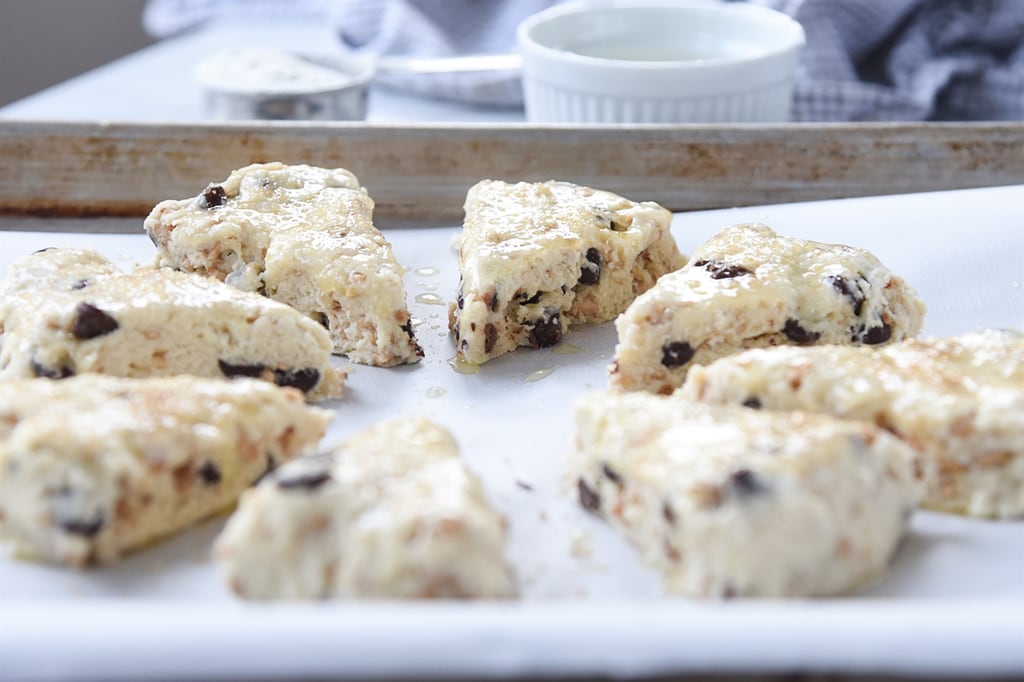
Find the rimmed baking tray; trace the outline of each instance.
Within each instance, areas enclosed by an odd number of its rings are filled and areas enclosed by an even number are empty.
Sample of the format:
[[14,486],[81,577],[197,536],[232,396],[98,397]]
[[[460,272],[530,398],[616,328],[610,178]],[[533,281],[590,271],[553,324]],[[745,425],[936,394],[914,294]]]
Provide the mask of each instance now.
[[[354,366],[346,398],[327,404],[337,415],[324,443],[334,442],[384,416],[419,412],[452,429],[470,466],[481,475],[491,501],[511,520],[508,553],[523,592],[520,601],[487,604],[405,603],[242,604],[230,596],[207,557],[222,520],[213,520],[113,567],[76,573],[0,556],[0,677],[48,679],[280,679],[621,676],[738,676],[799,673],[912,676],[1024,676],[1024,521],[995,523],[919,512],[890,572],[878,582],[843,598],[787,602],[703,602],[667,597],[627,543],[576,506],[563,481],[562,458],[571,439],[570,405],[603,385],[616,334],[610,324],[574,330],[554,349],[515,352],[485,365],[474,375],[454,371],[443,302],[453,298],[458,277],[452,245],[465,188],[481,177],[571,179],[616,189],[636,199],[660,199],[678,211],[717,204],[740,207],[678,213],[672,230],[686,253],[726,224],[760,219],[785,234],[867,247],[914,286],[929,305],[925,333],[950,334],[987,326],[1024,328],[1024,180],[1009,156],[963,164],[960,184],[1018,184],[961,191],[929,192],[909,181],[887,188],[912,194],[767,205],[767,187],[779,201],[849,194],[885,193],[878,177],[926,180],[927,154],[919,148],[902,177],[897,162],[880,163],[879,176],[844,175],[841,166],[821,161],[822,184],[749,175],[729,181],[739,199],[729,204],[726,189],[704,180],[710,199],[684,187],[697,175],[664,167],[665,145],[707,144],[716,136],[758,137],[763,129],[578,130],[387,128],[316,126],[175,128],[0,124],[0,153],[24,148],[0,167],[0,272],[17,256],[45,246],[74,245],[95,247],[124,267],[150,259],[154,249],[141,230],[141,215],[160,198],[192,195],[236,165],[270,158],[347,165],[359,173],[387,220],[406,225],[386,230],[406,273],[410,304],[427,355],[419,366],[385,369]],[[552,163],[527,167],[530,156],[487,158],[504,143]],[[781,127],[772,133],[804,144],[821,130]],[[622,170],[591,165],[602,152],[623,153]],[[406,175],[386,177],[366,163],[377,155]],[[739,167],[785,167],[785,160],[750,158]],[[994,126],[1012,150],[1013,126]],[[878,130],[881,137],[910,133],[897,126]],[[208,137],[217,140],[193,155],[188,150]],[[942,128],[965,145],[962,127]],[[537,150],[562,144],[558,159]],[[866,172],[871,164],[851,155],[849,162]],[[641,180],[620,173],[647,167]],[[936,171],[937,186],[956,180]],[[102,178],[90,184],[89,168]]]

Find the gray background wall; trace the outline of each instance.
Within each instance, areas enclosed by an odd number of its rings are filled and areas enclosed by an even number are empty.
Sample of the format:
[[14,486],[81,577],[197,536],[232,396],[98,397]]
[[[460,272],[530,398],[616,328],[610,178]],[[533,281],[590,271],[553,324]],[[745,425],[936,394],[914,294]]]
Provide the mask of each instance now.
[[148,45],[153,42],[141,28],[141,15],[145,0],[0,0],[0,106],[21,98]]

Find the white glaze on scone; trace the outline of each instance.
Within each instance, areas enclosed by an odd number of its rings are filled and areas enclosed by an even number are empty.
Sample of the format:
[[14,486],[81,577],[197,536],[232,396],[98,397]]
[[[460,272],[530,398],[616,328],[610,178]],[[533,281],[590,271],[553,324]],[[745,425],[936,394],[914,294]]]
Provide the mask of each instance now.
[[467,194],[464,226],[459,247],[460,289],[457,302],[451,306],[449,318],[460,358],[478,364],[521,346],[544,347],[556,344],[571,324],[605,322],[620,314],[638,293],[648,290],[660,276],[685,264],[670,231],[672,213],[652,202],[635,203],[614,194],[564,182],[518,183],[485,180],[472,187]]
[[610,385],[621,389],[668,393],[682,383],[689,368],[747,348],[791,344],[880,344],[912,337],[920,331],[926,308],[911,288],[869,252],[853,247],[784,237],[761,224],[741,224],[724,229],[698,249],[687,266],[659,280],[657,285],[639,298],[616,320],[618,343],[610,370]]
[[600,515],[626,534],[649,564],[662,572],[667,592],[696,597],[791,597],[825,595],[848,591],[878,576],[888,565],[920,492],[913,478],[913,449],[873,425],[799,413],[773,413],[732,406],[714,406],[641,392],[604,391],[581,398],[575,406],[576,441],[568,469],[582,507]]
[[977,516],[1003,518],[1024,516],[1024,338],[1017,332],[989,330],[950,338],[915,339],[877,349],[832,346],[751,350],[692,369],[679,395],[714,403],[745,403],[774,410],[804,410],[875,423],[905,440],[920,452],[920,470],[928,490],[922,506],[938,510]]
[[184,374],[209,377],[254,376],[303,390],[311,398],[340,397],[345,373],[331,365],[331,342],[325,329],[290,307],[253,293],[240,291],[214,279],[167,269],[141,270],[126,275],[93,250],[51,249],[26,256],[13,263],[0,285],[0,379],[41,376],[56,378],[90,372],[127,377],[166,376]]
[[372,222],[374,202],[349,170],[268,163],[251,165],[233,172],[223,183],[210,185],[199,197],[160,202],[145,221],[145,228],[159,251],[158,264],[214,277],[243,290],[257,292],[294,307],[329,329],[334,350],[356,363],[385,366],[416,362],[423,356],[411,326],[402,277],[405,269],[396,261],[390,244]]
[[329,420],[329,412],[305,405],[301,392],[250,379],[234,381],[181,377],[126,379],[92,374],[62,380],[28,379],[0,382],[0,534],[25,556],[77,567],[115,560],[126,552],[146,545],[194,522],[231,506],[241,493],[272,466],[285,462],[317,444]]
[[216,543],[215,553],[230,588],[241,597],[252,599],[386,598],[495,598],[513,596],[515,587],[504,557],[505,521],[486,501],[480,481],[462,463],[455,441],[447,431],[423,418],[400,418],[376,424],[331,451],[298,460],[277,470],[245,495]]

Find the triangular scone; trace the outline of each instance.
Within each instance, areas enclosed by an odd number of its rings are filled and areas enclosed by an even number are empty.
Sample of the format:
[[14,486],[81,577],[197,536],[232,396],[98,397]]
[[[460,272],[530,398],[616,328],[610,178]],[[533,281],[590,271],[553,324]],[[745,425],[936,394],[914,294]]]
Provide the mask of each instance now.
[[113,561],[129,550],[137,549],[234,504],[241,492],[270,469],[317,445],[330,418],[329,412],[305,405],[300,392],[249,379],[232,381],[179,377],[136,379],[83,375],[60,381],[29,379],[0,382],[0,534],[27,556],[73,566]]
[[950,338],[913,339],[879,349],[830,346],[750,350],[691,370],[679,395],[714,403],[736,403],[773,410],[799,410],[873,422],[902,438],[921,452],[920,465],[927,490],[924,506],[938,510],[987,517],[1024,517],[1024,335],[1007,331],[986,331]]
[[253,165],[235,171],[222,183],[209,185],[198,197],[160,202],[145,220],[145,229],[159,250],[158,264],[217,278],[240,289],[260,293],[295,308],[329,329],[334,352],[346,355],[350,361],[381,367],[417,362],[423,354],[412,329],[403,280],[404,269],[395,258],[390,244],[372,222],[374,203],[353,174],[346,170],[269,163]]
[[326,330],[294,309],[253,293],[241,291],[213,279],[167,269],[140,270],[126,275],[95,251],[62,248],[45,250],[23,257],[12,264],[0,286],[0,378],[45,377],[58,379],[81,373],[99,373],[125,377],[165,376],[183,374],[210,377],[250,376],[301,389],[312,399],[340,397],[345,373],[331,365],[331,345]]
[[603,517],[627,535],[647,562],[663,574],[667,592],[697,597],[792,597],[826,595],[850,591],[875,577],[887,567],[921,493],[914,475],[914,450],[874,425],[811,414],[758,411],[731,405],[708,405],[640,392],[603,391],[581,399],[575,407],[576,447],[568,466],[575,494],[584,508]]
[[471,188],[467,195],[459,261],[461,280],[457,303],[451,307],[449,317],[459,356],[470,363],[480,363],[521,346],[546,347],[558,343],[570,324],[605,322],[620,314],[636,295],[650,288],[660,276],[685,264],[670,231],[672,214],[652,202],[636,203],[611,193],[560,182],[510,184],[486,179]]
[[480,481],[462,462],[455,441],[447,431],[424,418],[401,418],[379,423],[328,452],[298,460],[273,472],[260,485],[243,495],[238,508],[216,542],[214,553],[233,592],[251,599],[390,598],[493,598],[513,596],[516,588],[504,557],[505,521],[486,501]]
[[762,224],[740,224],[724,229],[699,248],[685,268],[662,278],[654,288],[637,298],[616,321],[618,343],[610,373],[610,385],[621,389],[668,393],[681,384],[691,364],[703,364],[743,349],[788,344],[880,344],[912,337],[921,330],[926,307],[907,283],[892,273],[872,254],[860,248],[784,237]]

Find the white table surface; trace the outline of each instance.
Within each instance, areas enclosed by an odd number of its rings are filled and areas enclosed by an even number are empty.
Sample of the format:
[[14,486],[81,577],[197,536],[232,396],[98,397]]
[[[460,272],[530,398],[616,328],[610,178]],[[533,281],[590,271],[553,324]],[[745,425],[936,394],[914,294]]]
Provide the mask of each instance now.
[[[335,36],[326,24],[284,23],[272,25],[245,22],[215,25],[166,40],[1,108],[0,119],[144,121],[204,121],[200,88],[192,76],[195,66],[205,57],[221,49],[264,46],[329,53],[338,49]],[[367,120],[371,122],[520,122],[525,120],[522,109],[475,107],[459,103],[406,95],[375,86],[371,91]]]

